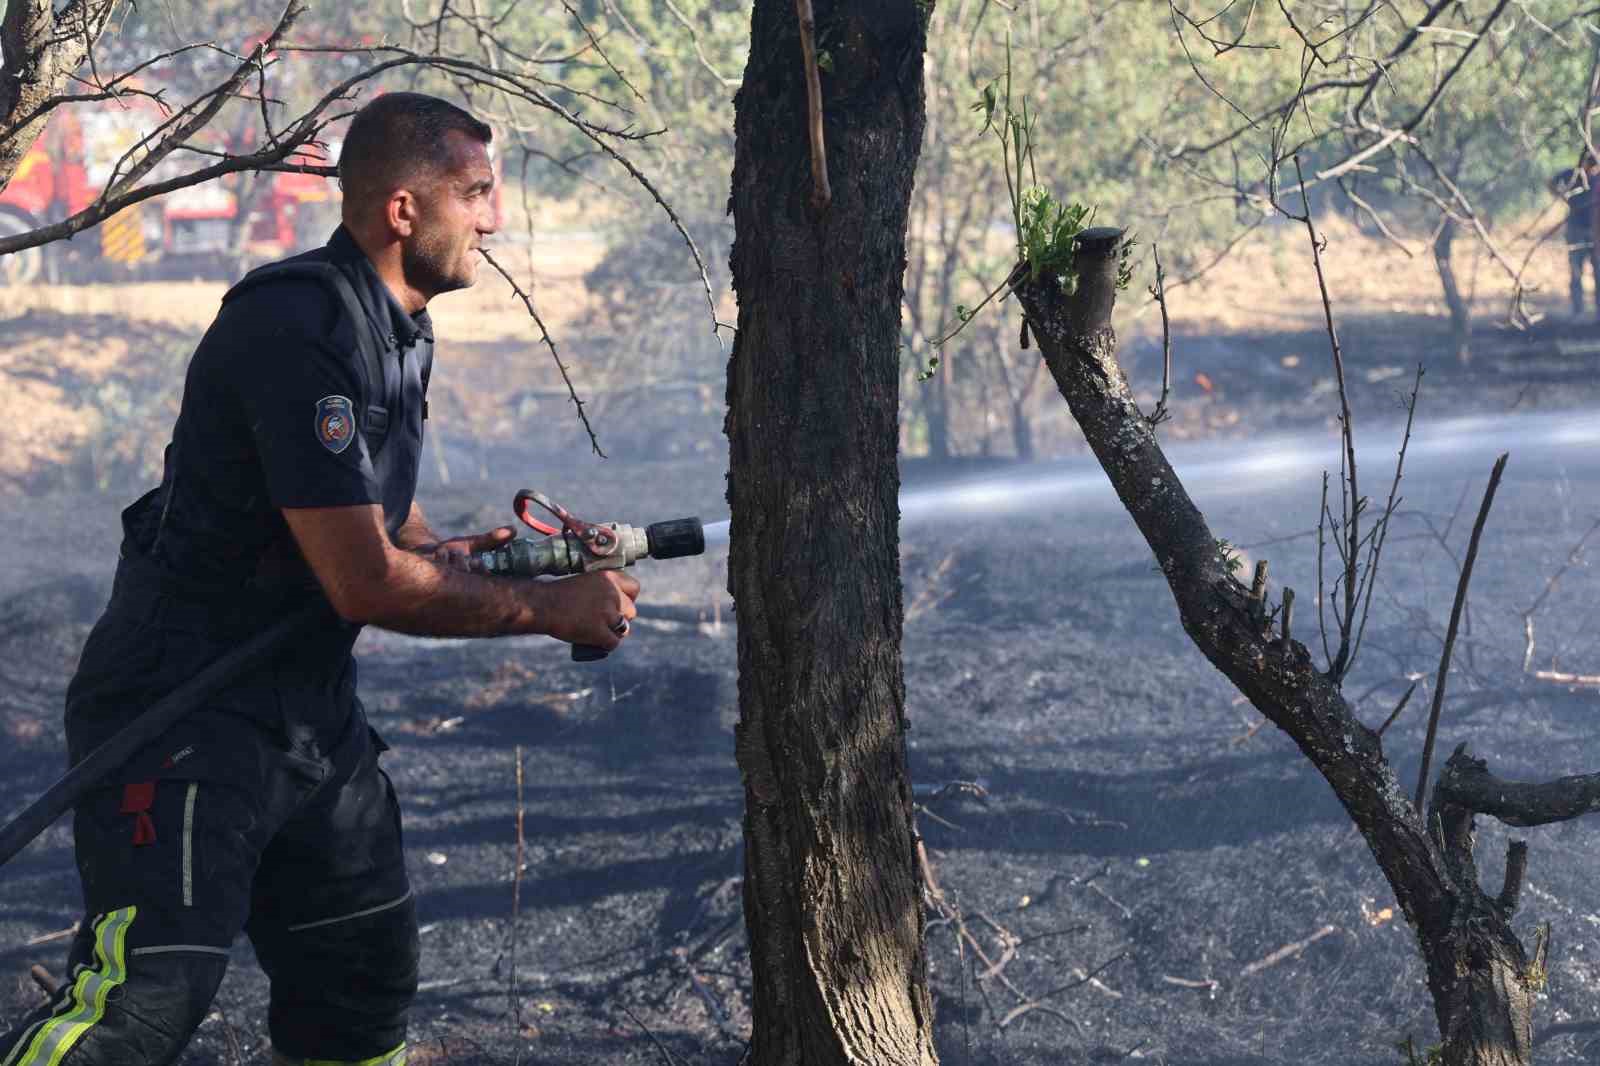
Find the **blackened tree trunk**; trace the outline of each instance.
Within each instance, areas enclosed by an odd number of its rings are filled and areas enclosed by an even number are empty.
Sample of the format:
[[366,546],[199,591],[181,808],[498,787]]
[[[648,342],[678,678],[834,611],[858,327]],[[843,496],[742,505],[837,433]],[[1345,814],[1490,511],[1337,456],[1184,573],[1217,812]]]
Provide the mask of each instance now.
[[1473,812],[1488,812],[1512,824],[1531,826],[1600,810],[1600,774],[1538,786],[1499,782],[1460,749],[1444,767],[1426,821],[1407,798],[1383,752],[1381,737],[1358,720],[1334,681],[1316,669],[1305,646],[1275,627],[1276,619],[1233,577],[1211,530],[1170,467],[1117,362],[1112,319],[1121,232],[1096,228],[1078,242],[1076,291],[1068,297],[1050,277],[1022,284],[1016,292],[1046,365],[1119,497],[1150,546],[1175,598],[1184,629],[1202,653],[1272,722],[1284,731],[1327,781],[1368,844],[1417,936],[1434,1002],[1445,1066],[1528,1066],[1531,1054],[1531,1007],[1545,974],[1542,948],[1529,958],[1510,926],[1522,882],[1526,848],[1512,844],[1504,887],[1494,898],[1481,891],[1473,856]]
[[740,307],[728,383],[732,541],[728,579],[738,615],[740,717],[735,744],[746,792],[744,897],[753,968],[753,1036],[748,1061],[759,1066],[855,1064],[927,1066],[936,1062],[923,946],[924,924],[905,752],[896,464],[900,321],[908,205],[923,127],[924,0],[817,0],[816,34],[828,56],[822,78],[826,158],[833,199],[822,207],[814,199],[801,42],[793,0],[755,0],[750,57],[736,101],[736,153],[731,204],[737,231],[730,264]]

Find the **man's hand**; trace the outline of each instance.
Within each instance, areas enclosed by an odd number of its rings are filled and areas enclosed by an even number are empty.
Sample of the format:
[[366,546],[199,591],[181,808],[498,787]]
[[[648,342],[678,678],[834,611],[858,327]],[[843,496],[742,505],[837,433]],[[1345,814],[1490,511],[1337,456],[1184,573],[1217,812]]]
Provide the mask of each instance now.
[[446,540],[419,544],[409,550],[444,567],[465,572],[481,572],[477,555],[503,545],[513,539],[515,532],[510,526],[503,526],[484,533],[454,537]]
[[550,596],[545,606],[548,635],[569,643],[591,645],[609,651],[616,648],[629,631],[621,622],[630,622],[637,614],[635,601],[641,586],[636,579],[620,570],[599,570],[536,585]]

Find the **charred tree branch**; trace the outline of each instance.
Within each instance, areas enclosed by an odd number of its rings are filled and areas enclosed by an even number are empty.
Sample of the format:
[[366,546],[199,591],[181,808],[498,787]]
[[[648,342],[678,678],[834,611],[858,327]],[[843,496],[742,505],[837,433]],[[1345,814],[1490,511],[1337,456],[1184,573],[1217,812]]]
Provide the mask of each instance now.
[[1432,931],[1448,912],[1448,885],[1420,816],[1412,808],[1382,755],[1377,735],[1360,723],[1332,680],[1314,669],[1305,646],[1291,640],[1287,655],[1248,609],[1248,591],[1233,578],[1219,554],[1216,537],[1176,476],[1138,407],[1115,355],[1115,337],[1110,324],[1115,288],[1120,231],[1101,227],[1082,234],[1077,255],[1079,282],[1070,298],[1048,279],[1018,284],[1017,291],[1051,373],[1122,502],[1149,544],[1174,596],[1186,631],[1200,649],[1270,721],[1286,732],[1327,779],[1369,843],[1410,921]]
[[1443,1044],[1443,1061],[1459,1066],[1528,1066],[1534,989],[1540,980],[1496,901],[1482,893],[1471,858],[1472,811],[1457,804],[1441,805],[1424,822],[1382,754],[1380,739],[1357,719],[1332,677],[1315,669],[1306,648],[1290,639],[1287,646],[1250,609],[1249,591],[1233,579],[1206,522],[1176,477],[1138,408],[1116,356],[1110,320],[1115,291],[1119,230],[1099,228],[1081,234],[1076,253],[1077,283],[1071,296],[1052,278],[1020,283],[1016,293],[1038,339],[1046,364],[1119,498],[1150,546],[1173,594],[1185,630],[1204,655],[1272,722],[1289,735],[1329,784],[1363,836],[1418,938]]
[[1418,811],[1423,810],[1429,773],[1453,650],[1466,600],[1467,591],[1485,523],[1508,458],[1508,453],[1503,453],[1494,464],[1471,536],[1459,579],[1435,685],[1414,802]]
[[1534,783],[1505,780],[1490,773],[1484,760],[1473,758],[1462,746],[1446,763],[1436,784],[1437,802],[1453,804],[1489,816],[1514,827],[1531,827],[1568,820],[1600,811],[1600,773],[1568,776],[1547,782]]

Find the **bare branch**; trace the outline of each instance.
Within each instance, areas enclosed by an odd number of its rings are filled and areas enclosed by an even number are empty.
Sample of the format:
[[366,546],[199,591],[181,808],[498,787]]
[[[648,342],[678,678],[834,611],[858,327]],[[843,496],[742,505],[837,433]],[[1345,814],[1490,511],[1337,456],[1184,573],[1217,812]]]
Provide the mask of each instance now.
[[1462,744],[1447,762],[1435,787],[1437,804],[1449,803],[1488,816],[1514,827],[1530,827],[1554,823],[1600,812],[1600,773],[1569,776],[1543,783],[1529,783],[1502,779],[1490,773],[1484,760],[1473,758]]
[[567,370],[546,327],[536,310],[531,297],[493,257],[486,249],[479,248],[480,255],[506,280],[523,304],[539,329],[544,343],[548,348],[568,389],[568,393],[589,436],[594,453],[601,458],[606,458],[584,410],[585,403],[577,394]]
[[1152,242],[1152,251],[1155,267],[1155,280],[1148,290],[1159,306],[1162,323],[1163,373],[1161,394],[1158,401],[1146,421],[1152,426],[1158,425],[1170,417],[1167,407],[1171,383],[1171,344],[1170,327],[1165,289],[1165,273],[1160,259],[1158,246]]
[[1296,155],[1295,164],[1304,214],[1301,218],[1307,228],[1331,348],[1341,410],[1340,415],[1345,471],[1341,481],[1341,491],[1343,522],[1348,545],[1341,553],[1344,564],[1344,608],[1338,619],[1339,644],[1338,650],[1329,666],[1329,675],[1337,685],[1353,663],[1353,656],[1359,548],[1359,517],[1363,502],[1359,494],[1352,417],[1345,378],[1343,358],[1321,260],[1321,243],[1312,221],[1299,160]]
[[1428,776],[1453,650],[1470,580],[1482,533],[1509,455],[1503,452],[1494,464],[1472,532],[1458,583],[1433,695],[1414,803],[1416,809],[1422,812],[1427,789]]

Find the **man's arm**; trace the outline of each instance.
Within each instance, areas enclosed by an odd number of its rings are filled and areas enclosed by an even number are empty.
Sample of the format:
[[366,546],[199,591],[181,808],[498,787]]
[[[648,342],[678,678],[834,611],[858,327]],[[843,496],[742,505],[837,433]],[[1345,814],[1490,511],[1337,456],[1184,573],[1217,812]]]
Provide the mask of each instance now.
[[489,551],[513,539],[516,532],[507,525],[484,533],[441,539],[428,525],[419,504],[413,501],[408,517],[392,538],[396,547],[431,560],[439,565],[462,571],[474,570],[474,560],[478,553]]
[[285,508],[282,512],[303,554],[338,614],[347,620],[418,635],[471,637],[537,633],[612,650],[622,640],[612,627],[621,619],[633,619],[639,586],[635,578],[617,571],[601,571],[551,582],[486,577],[453,570],[395,546],[386,534],[379,504],[320,508]]
[[413,501],[410,511],[405,521],[394,536],[394,544],[402,550],[411,551],[436,543],[440,540],[428,525],[419,504]]

